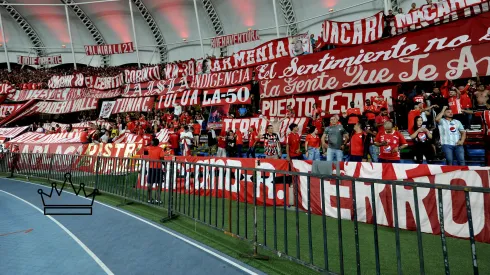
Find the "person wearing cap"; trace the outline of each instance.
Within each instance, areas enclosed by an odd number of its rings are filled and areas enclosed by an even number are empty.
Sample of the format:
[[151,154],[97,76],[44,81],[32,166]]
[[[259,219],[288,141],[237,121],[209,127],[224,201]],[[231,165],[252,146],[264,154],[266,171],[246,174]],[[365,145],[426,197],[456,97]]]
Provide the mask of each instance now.
[[255,154],[256,144],[258,140],[258,134],[255,128],[255,126],[251,126],[249,129],[248,136],[248,149],[246,155],[246,156],[248,159],[251,155],[253,159],[254,158],[256,157]]

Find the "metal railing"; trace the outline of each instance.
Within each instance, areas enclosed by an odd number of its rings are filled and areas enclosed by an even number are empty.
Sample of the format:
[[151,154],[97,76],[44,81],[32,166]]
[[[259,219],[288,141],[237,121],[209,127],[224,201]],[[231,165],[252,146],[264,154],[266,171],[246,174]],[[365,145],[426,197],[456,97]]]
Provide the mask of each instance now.
[[[172,158],[160,161],[141,159],[94,156],[41,154],[5,154],[0,161],[0,172],[55,181],[63,181],[66,173],[70,173],[74,183],[97,189],[128,201],[150,204],[167,210],[167,214],[161,221],[169,221],[176,215],[181,215],[231,236],[251,243],[253,250],[252,254],[242,256],[263,259],[269,258],[258,253],[260,249],[266,255],[274,254],[317,271],[332,274],[451,274],[490,272],[490,263],[486,260],[478,261],[477,252],[485,254],[490,251],[490,245],[476,236],[472,212],[489,211],[490,188],[416,182],[393,181],[273,170],[251,167],[234,167],[210,163],[184,163]],[[467,224],[463,238],[450,237],[445,228],[448,218],[454,218],[454,212],[447,209],[448,202],[453,209],[459,204],[458,222]],[[426,209],[424,205],[435,199],[434,209]],[[407,210],[413,211],[413,221],[408,223]],[[392,199],[379,199],[388,194]],[[256,167],[260,167],[261,160],[257,160]],[[413,196],[413,200],[406,199],[408,195]],[[483,212],[487,220],[490,214]]]

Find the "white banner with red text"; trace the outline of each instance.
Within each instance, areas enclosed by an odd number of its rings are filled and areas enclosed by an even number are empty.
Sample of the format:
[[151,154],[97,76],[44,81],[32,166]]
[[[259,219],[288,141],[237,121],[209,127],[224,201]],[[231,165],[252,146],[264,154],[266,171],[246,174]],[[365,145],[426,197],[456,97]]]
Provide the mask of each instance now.
[[142,83],[130,84],[125,85],[124,91],[121,96],[124,97],[143,97],[159,95],[163,95],[167,93],[180,92],[189,89],[189,82],[190,78],[186,77],[182,77],[180,78],[172,79],[155,81],[151,81]]
[[285,142],[286,137],[290,132],[289,126],[293,123],[298,125],[299,129],[298,134],[301,136],[304,130],[305,131],[308,124],[309,118],[304,117],[292,118],[286,118],[270,117],[269,119],[261,118],[230,119],[223,119],[223,125],[224,129],[228,130],[237,131],[241,131],[244,140],[248,140],[248,132],[251,127],[254,127],[259,135],[259,140],[262,134],[265,134],[267,126],[277,124],[278,132],[276,132],[279,136],[281,142]]
[[173,108],[177,104],[182,106],[186,106],[201,105],[201,100],[200,96],[201,90],[185,90],[185,91],[173,93],[168,93],[164,95],[158,97],[158,101],[155,108],[158,109],[162,109]]
[[39,57],[21,56],[17,56],[17,60],[18,64],[27,65],[47,65],[58,64],[62,64],[62,59],[61,55],[57,55],[59,56],[49,56]]
[[[261,159],[259,163],[254,159],[199,157],[176,157],[176,161],[173,169],[174,173],[165,173],[165,179],[161,190],[166,190],[170,188],[170,182],[173,182],[173,190],[178,193],[193,194],[204,196],[210,196],[222,198],[227,198],[244,202],[253,203],[255,195],[258,204],[262,205],[264,203],[269,206],[276,205],[283,205],[289,201],[289,195],[287,182],[283,182],[283,174],[278,173],[260,172],[256,174],[249,171],[246,173],[242,168],[251,168],[264,169],[272,171],[286,171],[290,168],[288,162],[284,160],[279,160]],[[137,188],[148,188],[147,180],[149,162],[140,162],[139,170],[140,172]],[[229,167],[229,169],[223,169],[207,166],[203,166],[207,164],[225,166]],[[171,162],[165,162],[165,168],[167,172],[172,170],[168,167]],[[256,180],[256,188],[254,191],[254,177]],[[155,183],[152,188],[157,188]],[[170,156],[166,159],[171,160]]]
[[251,84],[247,84],[249,85],[231,87],[221,88],[210,90],[203,90],[203,94],[202,107],[213,106],[217,105],[240,104],[238,105],[245,104],[251,104]]
[[0,128],[0,137],[3,138],[14,138],[16,137],[27,130],[30,127],[28,126],[25,126],[21,127],[4,128]]
[[350,102],[354,102],[356,108],[360,109],[361,113],[363,112],[366,99],[371,99],[378,96],[383,96],[386,101],[388,106],[393,106],[393,101],[397,96],[397,86],[388,86],[386,87],[376,87],[364,89],[346,90],[334,91],[336,92],[322,93],[321,95],[301,96],[295,96],[278,98],[264,99],[261,100],[261,106],[262,114],[266,116],[279,117],[285,117],[287,113],[287,106],[290,105],[296,116],[303,117],[311,117],[315,109],[313,107],[314,104],[324,112],[331,114],[340,114],[350,108]]
[[101,109],[99,114],[99,118],[108,119],[112,113],[113,110],[116,104],[116,101],[104,101],[102,104]]
[[248,30],[250,31],[239,33],[226,35],[214,37],[215,38],[211,38],[211,47],[214,48],[220,48],[229,46],[237,44],[247,43],[255,41],[260,40],[259,32],[256,30]]
[[[362,163],[340,163],[340,174],[356,178],[364,178],[386,180],[397,180],[407,182],[420,182],[424,183],[489,188],[489,171],[481,167],[441,166],[437,165]],[[360,181],[355,181],[356,195],[352,191],[352,181],[341,181],[338,194],[341,199],[341,219],[353,220],[353,210],[352,197],[356,196],[358,221],[369,223],[373,223],[373,217],[371,201],[371,184]],[[442,200],[444,212],[444,229],[449,236],[463,238],[469,238],[467,211],[466,212],[464,193],[460,191],[443,190]],[[475,238],[479,242],[490,243],[490,193],[469,192]],[[418,200],[421,229],[422,232],[432,234],[440,234],[438,214],[438,205],[440,198],[437,194],[436,189],[418,187]],[[321,183],[318,178],[310,177],[309,183],[306,176],[299,176],[299,207],[306,210],[310,204],[312,213],[322,216],[322,202]],[[393,186],[384,184],[374,184],[377,224],[394,228],[393,205]],[[401,229],[415,230],[415,205],[413,187],[397,186],[397,192],[398,222]],[[335,181],[324,180],[324,188],[325,215],[331,217],[338,218],[336,204],[337,200],[336,185]],[[302,161],[292,160],[292,170],[296,172],[310,173],[312,169],[312,161]]]
[[112,114],[120,113],[135,112],[147,112],[151,111],[154,105],[154,98],[152,97],[140,97],[136,98],[117,98],[115,106],[112,111]]
[[118,54],[133,53],[135,50],[133,43],[134,42],[127,42],[125,43],[114,44],[100,45],[86,45],[84,46],[86,54],[87,55],[89,56],[94,55],[109,55]]
[[160,80],[160,70],[159,66],[153,66],[151,67],[146,67],[141,69],[133,70],[124,70],[125,82],[129,84],[132,83],[141,83],[151,81]]
[[325,20],[322,25],[322,33],[323,43],[331,45],[358,45],[367,44],[378,40],[382,38],[384,26],[384,21],[383,12],[379,12],[373,16],[350,22],[340,22]]

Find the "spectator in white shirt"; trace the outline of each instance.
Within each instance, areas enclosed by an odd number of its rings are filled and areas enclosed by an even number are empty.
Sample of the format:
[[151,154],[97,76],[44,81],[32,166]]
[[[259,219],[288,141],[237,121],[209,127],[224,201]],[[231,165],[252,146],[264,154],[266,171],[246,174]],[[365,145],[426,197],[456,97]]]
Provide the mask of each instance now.
[[104,135],[100,138],[101,143],[108,143],[109,141],[110,136],[110,132],[109,131],[105,131]]
[[184,152],[185,147],[184,146],[186,143],[189,149],[192,144],[193,140],[193,135],[189,128],[190,127],[186,125],[185,127],[184,125],[184,131],[180,134],[181,152]]
[[174,107],[174,115],[176,116],[180,116],[182,113],[182,107],[178,104],[176,104],[172,107]]

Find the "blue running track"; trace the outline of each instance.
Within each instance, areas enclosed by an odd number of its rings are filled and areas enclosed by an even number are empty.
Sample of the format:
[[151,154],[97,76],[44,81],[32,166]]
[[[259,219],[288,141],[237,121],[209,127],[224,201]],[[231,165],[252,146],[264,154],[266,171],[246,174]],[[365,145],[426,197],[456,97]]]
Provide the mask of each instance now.
[[[40,188],[49,193],[50,188],[20,181],[0,178],[0,275],[63,274],[204,274],[264,274],[259,271],[160,225],[122,210],[95,202],[92,216],[44,216],[40,195],[36,192]],[[86,204],[88,201],[64,190],[62,196],[64,201],[68,200],[72,204]]]

